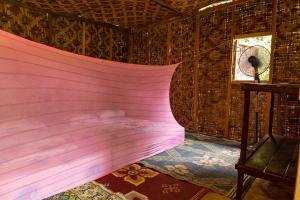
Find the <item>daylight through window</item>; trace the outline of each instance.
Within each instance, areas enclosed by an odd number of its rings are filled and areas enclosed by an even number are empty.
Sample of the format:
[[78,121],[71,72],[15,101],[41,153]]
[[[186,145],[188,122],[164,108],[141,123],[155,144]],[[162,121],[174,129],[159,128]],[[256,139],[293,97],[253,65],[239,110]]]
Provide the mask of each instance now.
[[[234,46],[233,53],[233,81],[250,81],[254,80],[255,76],[255,70],[252,65],[249,61],[249,57],[253,56],[260,59],[258,60],[259,64],[259,77],[261,81],[269,81],[270,67],[270,58],[272,35],[267,35],[263,36],[258,36],[241,38],[233,40],[233,48]],[[264,67],[264,69],[261,68]]]

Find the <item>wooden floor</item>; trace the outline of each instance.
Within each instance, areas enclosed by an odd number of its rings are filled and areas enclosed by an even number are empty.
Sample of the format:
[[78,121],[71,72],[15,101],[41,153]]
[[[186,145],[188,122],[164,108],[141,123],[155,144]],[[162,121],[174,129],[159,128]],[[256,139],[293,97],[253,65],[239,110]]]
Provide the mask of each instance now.
[[[285,184],[280,184],[268,181],[261,179],[256,179],[248,191],[245,195],[243,200],[293,200],[293,195],[294,191],[294,187],[283,185]],[[200,200],[231,200],[227,197],[223,196],[216,193],[211,192],[207,194]],[[300,200],[298,199],[294,199],[295,200]]]

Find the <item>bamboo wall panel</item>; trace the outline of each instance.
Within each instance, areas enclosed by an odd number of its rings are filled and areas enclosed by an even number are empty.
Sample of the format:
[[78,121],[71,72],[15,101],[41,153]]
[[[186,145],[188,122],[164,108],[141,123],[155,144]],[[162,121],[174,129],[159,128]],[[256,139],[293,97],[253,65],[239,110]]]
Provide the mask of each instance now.
[[194,38],[195,30],[195,23],[193,19],[194,18],[188,18],[186,19],[181,21],[177,21],[170,23],[171,25],[171,36],[170,40],[171,42],[169,51],[170,55],[170,63],[176,63],[181,62],[187,60],[193,60],[194,56],[194,50],[195,36]]
[[195,36],[195,26],[193,18],[189,18],[181,21],[177,21],[170,23],[171,28],[170,39],[170,49],[168,49],[171,63],[177,63],[181,62],[183,63],[179,66],[174,75],[171,87],[171,102],[173,113],[178,122],[182,125],[188,130],[194,130],[195,123],[194,114],[194,106],[195,96],[194,92],[195,88],[195,82],[194,78],[195,68],[195,63],[193,62],[195,45],[194,34]]
[[166,24],[162,25],[161,25],[153,27],[152,29],[148,30],[148,36],[149,34],[148,41],[150,58],[150,63],[148,64],[158,65],[162,65],[167,63],[167,56],[168,52],[167,45],[167,34],[168,28]]
[[[231,105],[230,109],[229,128],[229,138],[232,139],[239,140],[241,135],[242,129],[243,104],[244,102],[244,93],[239,89],[233,88],[231,92]],[[267,130],[266,129],[266,107],[267,95],[264,93],[259,93],[258,101],[259,123],[258,122],[259,135],[260,137],[264,136]],[[255,121],[255,100],[256,96],[255,93],[251,93],[250,111],[249,118],[250,116],[249,125],[249,138],[253,138],[253,137],[255,130],[254,119]]]
[[51,21],[52,32],[51,39],[51,45],[54,47],[64,50],[79,54],[82,54],[83,34],[83,23],[80,21],[78,21],[64,17],[53,17]]
[[278,4],[277,21],[277,29],[275,47],[275,54],[274,71],[273,80],[275,83],[282,82],[296,83],[300,83],[300,69],[299,65],[300,59],[300,55],[299,51],[300,47],[300,0],[289,1],[283,0],[279,0]]
[[215,135],[220,136],[224,136],[224,128],[226,121],[226,104],[227,88],[230,72],[230,58],[231,34],[232,12],[231,8],[226,8],[221,10],[215,11],[205,15],[200,15],[200,43],[199,78],[198,77],[199,83],[199,117],[198,132],[205,134]]
[[127,62],[128,56],[128,33],[123,31],[118,30],[114,30],[113,32],[112,30],[112,60],[117,61],[123,62]]
[[133,31],[132,36],[133,40],[132,47],[132,54],[131,61],[132,63],[141,64],[148,64],[148,34],[147,30],[141,30],[137,31]]
[[[197,113],[199,120],[197,127],[199,133],[220,136],[226,135],[226,125],[228,129],[228,138],[239,140],[241,132],[244,96],[240,89],[230,83],[231,69],[231,61],[230,57],[233,37],[238,35],[273,32],[273,0],[251,0],[249,1],[226,7],[222,6],[203,13],[200,19],[199,50],[198,86],[198,94],[191,92],[195,86],[195,77],[190,74],[195,72],[195,53],[192,49],[195,45],[195,38],[190,34],[196,20],[191,18],[193,22],[189,23],[175,21],[168,24],[172,33],[162,35],[171,35],[170,45],[167,40],[159,40],[162,49],[169,45],[169,53],[170,62],[184,62],[175,73],[172,84],[171,96],[172,106],[177,120],[187,129],[192,130],[192,121],[196,121],[191,115],[194,105],[190,100],[195,101],[195,97],[199,95],[199,100]],[[300,5],[299,0],[293,1],[278,0],[277,18],[275,23],[277,31],[275,35],[275,52],[273,74],[273,82],[284,82],[299,83],[300,76],[299,59],[299,18],[299,11]],[[286,132],[293,132],[299,135],[299,101],[287,101],[288,97],[280,100],[276,99],[275,103],[277,106],[274,117],[274,124]],[[135,34],[135,41],[139,41],[133,47],[140,52],[141,58],[136,57],[136,61],[148,63],[159,63],[168,59],[148,57],[152,54],[148,41],[155,39],[152,34],[147,34],[152,29],[148,27]],[[259,94],[259,128],[262,135],[266,131],[267,121],[268,96],[264,93]],[[251,137],[254,132],[254,119],[255,97],[254,93],[251,97],[251,112],[249,129]],[[227,106],[225,98],[229,99]],[[224,116],[227,111],[228,117]]]
[[[194,20],[191,18],[175,21],[170,23],[135,31],[133,33],[133,54],[131,60],[133,63],[146,64],[165,64],[182,62],[174,74],[172,81],[170,94],[173,113],[177,121],[187,129],[192,131],[194,128],[194,119],[193,115],[194,109],[194,76],[195,66],[193,61],[195,44],[194,43]],[[169,30],[168,26],[172,26]]]
[[[275,54],[274,69],[273,78],[273,82],[278,83],[283,82],[296,83],[300,83],[300,52],[300,0],[289,1],[283,0],[279,0],[278,5],[276,26]],[[277,126],[275,130],[279,132],[283,132],[286,134],[295,134],[300,135],[300,102],[294,99],[298,98],[286,97],[282,97],[277,99],[276,103],[277,105],[277,109],[275,113],[275,120],[278,121]]]
[[32,12],[30,10],[7,4],[0,3],[0,28],[8,32],[10,32],[31,40],[41,43],[48,44],[49,40],[49,32],[46,15],[45,14]]
[[235,33],[236,35],[243,34],[255,33],[264,32],[271,32],[272,30],[272,0],[251,0],[242,4],[238,4],[235,9],[234,18],[235,16]]
[[45,12],[43,13],[36,11],[32,11],[26,8],[22,8],[22,7],[5,3],[1,1],[0,4],[0,27],[1,29],[31,40],[75,53],[88,55],[94,57],[108,59],[118,61],[127,61],[128,53],[128,31],[125,29],[119,29],[103,24],[98,24],[85,22],[85,29],[83,26],[83,22],[77,19],[59,16],[55,16]]
[[105,31],[105,27],[99,25],[93,24],[87,24],[86,27],[86,34],[85,32],[86,42],[85,47],[86,55],[93,57],[108,59],[110,58],[110,39],[109,34],[105,34],[109,31]]
[[194,70],[194,63],[190,62],[185,62],[180,65],[177,70],[174,74],[173,79],[171,85],[170,94],[171,92],[171,105],[174,117],[178,122],[178,123],[182,125],[188,130],[193,130],[194,128],[194,123],[193,114],[194,108],[193,101],[194,103],[195,94],[194,96],[193,78],[191,74]]

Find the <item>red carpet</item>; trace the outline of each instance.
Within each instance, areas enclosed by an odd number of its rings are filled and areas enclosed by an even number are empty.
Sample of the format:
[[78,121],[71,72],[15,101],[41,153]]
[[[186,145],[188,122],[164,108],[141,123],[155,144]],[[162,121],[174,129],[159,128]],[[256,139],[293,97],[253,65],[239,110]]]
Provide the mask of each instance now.
[[185,200],[197,200],[201,199],[201,198],[210,191],[208,189],[197,186],[187,182],[181,181],[167,175],[162,174],[152,169],[146,167],[139,164],[133,164],[123,168],[113,173],[99,179],[95,182],[101,183],[114,192],[118,192],[122,193],[130,200],[172,200],[176,199]]

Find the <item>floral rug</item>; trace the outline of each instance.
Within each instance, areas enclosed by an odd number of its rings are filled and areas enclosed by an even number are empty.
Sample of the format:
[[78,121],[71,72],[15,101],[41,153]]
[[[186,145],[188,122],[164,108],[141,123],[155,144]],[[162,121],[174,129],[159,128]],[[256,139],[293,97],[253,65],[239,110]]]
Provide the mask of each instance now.
[[183,181],[179,180],[167,175],[161,173],[153,169],[148,168],[140,164],[132,164],[110,174],[95,181],[106,186],[109,190],[116,191],[123,193],[125,197],[129,200],[194,200],[199,200],[203,198],[209,191],[208,189]]
[[204,196],[210,192],[208,189],[183,181],[179,180],[146,167],[140,164],[132,164],[94,181],[68,191],[55,195],[43,200],[201,200]]
[[139,162],[146,166],[154,169],[162,173],[167,174],[181,180],[187,181],[196,185],[208,188],[214,192],[230,197],[234,196],[237,177],[237,172],[235,169],[235,164],[237,163],[239,156],[239,145],[237,142],[205,136],[188,133],[186,133],[185,143],[170,150],[161,153]]
[[53,196],[45,199],[43,200],[127,200],[127,199],[123,194],[119,193],[114,193],[106,188],[106,187],[98,183],[93,181],[93,182],[88,183],[81,186],[73,189]]

